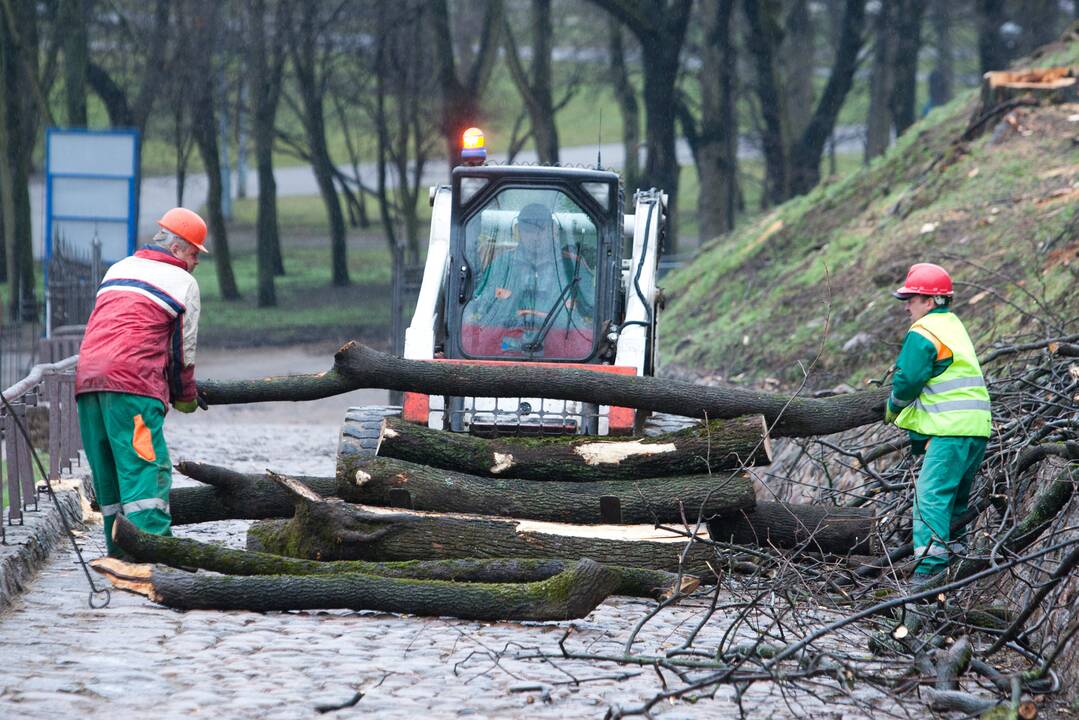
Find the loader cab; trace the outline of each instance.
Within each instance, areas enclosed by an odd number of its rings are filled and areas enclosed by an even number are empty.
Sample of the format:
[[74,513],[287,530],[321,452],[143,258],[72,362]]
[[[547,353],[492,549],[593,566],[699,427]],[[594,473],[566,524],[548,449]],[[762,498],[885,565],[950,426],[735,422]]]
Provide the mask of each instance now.
[[453,359],[579,363],[609,363],[614,356],[605,331],[620,316],[623,201],[617,173],[571,168],[504,166],[461,166],[452,173],[448,275],[446,279],[444,357]]

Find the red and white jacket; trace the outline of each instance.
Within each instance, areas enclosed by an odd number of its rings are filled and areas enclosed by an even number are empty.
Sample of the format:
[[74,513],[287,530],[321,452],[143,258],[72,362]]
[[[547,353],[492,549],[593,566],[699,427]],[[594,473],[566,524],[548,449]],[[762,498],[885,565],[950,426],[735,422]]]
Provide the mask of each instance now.
[[147,247],[112,265],[107,272],[97,293],[95,307],[89,319],[80,350],[76,376],[76,394],[102,391],[127,393],[157,398],[167,405],[177,400],[190,401],[196,398],[194,372],[200,304],[200,292],[197,282],[184,263],[163,248]]

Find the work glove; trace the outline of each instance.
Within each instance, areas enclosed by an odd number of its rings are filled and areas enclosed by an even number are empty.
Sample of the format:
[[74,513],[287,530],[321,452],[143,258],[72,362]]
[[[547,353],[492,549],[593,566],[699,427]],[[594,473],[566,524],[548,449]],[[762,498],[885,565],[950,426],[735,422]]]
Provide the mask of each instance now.
[[884,422],[887,424],[893,424],[897,418],[899,413],[893,410],[892,409],[890,403],[886,403],[885,415]]
[[177,400],[172,403],[174,408],[178,411],[184,413],[194,413],[198,407],[198,403],[196,399],[190,400]]

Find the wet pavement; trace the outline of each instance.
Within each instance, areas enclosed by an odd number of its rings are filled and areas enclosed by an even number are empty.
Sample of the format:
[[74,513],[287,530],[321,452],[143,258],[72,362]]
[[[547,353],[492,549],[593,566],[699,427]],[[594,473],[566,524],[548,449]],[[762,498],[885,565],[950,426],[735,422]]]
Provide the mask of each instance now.
[[[88,608],[86,582],[70,548],[60,547],[29,589],[0,615],[0,718],[120,717],[150,713],[155,717],[276,718],[337,717],[603,717],[610,707],[638,705],[663,690],[663,682],[678,683],[670,671],[560,658],[549,661],[523,657],[540,651],[557,655],[561,638],[573,627],[565,646],[574,652],[619,655],[630,631],[654,603],[630,598],[611,598],[588,617],[572,623],[490,623],[349,611],[270,613],[169,610],[126,592],[113,591],[111,603],[101,611]],[[337,439],[337,424],[240,424],[212,411],[199,423],[170,414],[166,429],[172,458],[212,462],[251,472],[270,468],[287,473],[325,475],[332,473]],[[869,687],[860,688],[854,700],[832,680],[815,684],[815,694],[786,695],[775,685],[760,683],[749,688],[741,700],[749,717],[866,718],[859,706],[876,698]],[[662,611],[640,634],[635,653],[660,653],[677,646],[698,622],[708,602],[703,596]],[[738,717],[731,688],[722,688],[714,699],[657,704],[653,714],[666,718]],[[235,521],[177,528],[177,534],[242,548],[247,521]],[[719,615],[701,633],[697,646],[715,648],[728,622]],[[104,552],[99,526],[90,526],[80,541],[91,559]],[[836,639],[865,646],[863,635]],[[339,706],[354,705],[322,713],[319,706]]]

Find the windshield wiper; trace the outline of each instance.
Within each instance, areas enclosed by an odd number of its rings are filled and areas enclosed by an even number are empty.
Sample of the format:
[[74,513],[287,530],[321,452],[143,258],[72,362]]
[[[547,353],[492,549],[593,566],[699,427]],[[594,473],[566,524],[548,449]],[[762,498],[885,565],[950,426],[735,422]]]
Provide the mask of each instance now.
[[562,291],[546,315],[543,323],[532,340],[522,344],[522,349],[530,353],[541,351],[546,336],[553,325],[554,319],[564,306],[565,299],[572,289],[579,283],[581,258],[580,249],[578,245],[576,255],[574,274],[571,280]]

